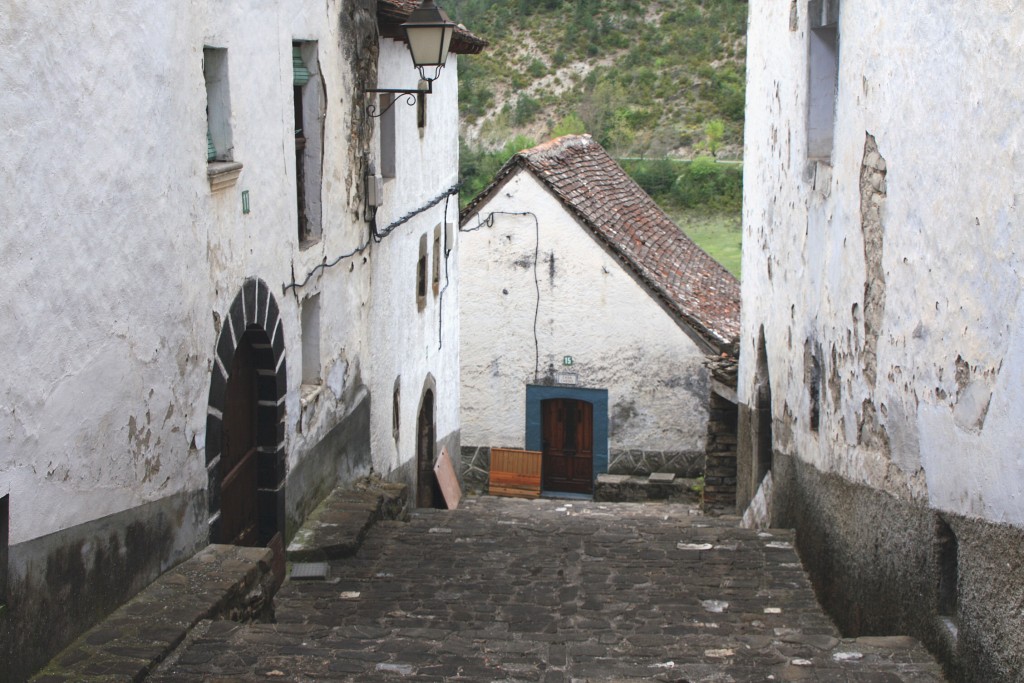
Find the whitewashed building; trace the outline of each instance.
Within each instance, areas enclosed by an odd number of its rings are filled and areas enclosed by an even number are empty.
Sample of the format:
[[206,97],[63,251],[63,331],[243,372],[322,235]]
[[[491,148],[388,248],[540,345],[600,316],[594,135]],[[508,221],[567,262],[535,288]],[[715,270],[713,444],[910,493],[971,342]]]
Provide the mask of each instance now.
[[1024,190],[1024,85],[1016,76],[1024,59],[1024,14],[1017,3],[895,3],[878,0],[750,1],[744,195],[742,335],[738,391],[741,408],[738,494],[741,510],[770,469],[773,482],[771,523],[796,527],[799,549],[830,612],[847,636],[911,633],[944,660],[952,680],[1024,681],[1024,453],[1021,443],[1024,388],[1024,241],[1019,210]]
[[[417,89],[418,78],[397,27],[419,3],[401,0],[76,3],[46,1],[9,3],[0,14],[0,173],[5,191],[0,199],[1,348],[7,366],[0,395],[0,680],[21,680],[92,622],[208,542],[262,544],[287,540],[319,499],[333,486],[369,472],[417,485],[417,458],[428,461],[443,445],[457,453],[459,441],[457,234],[457,168],[457,53],[478,52],[485,43],[460,28],[446,67],[422,107],[400,103],[379,119],[368,115],[367,106],[381,107],[375,89]],[[434,503],[428,486],[417,502]]]
[[517,154],[498,172],[496,180],[463,210],[459,266],[462,278],[460,306],[463,451],[467,469],[483,479],[490,447],[521,448],[543,452],[543,490],[590,493],[597,475],[604,472],[638,474],[667,471],[695,477],[703,467],[710,385],[704,358],[728,348],[739,328],[739,287],[735,278],[688,239],[590,136],[565,136]]

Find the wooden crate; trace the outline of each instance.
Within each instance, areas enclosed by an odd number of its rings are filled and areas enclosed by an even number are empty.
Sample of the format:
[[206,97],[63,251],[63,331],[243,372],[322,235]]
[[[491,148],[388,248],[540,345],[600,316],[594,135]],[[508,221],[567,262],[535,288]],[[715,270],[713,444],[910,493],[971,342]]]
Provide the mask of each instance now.
[[541,452],[499,448],[491,448],[489,492],[492,495],[531,498],[539,498],[541,490]]

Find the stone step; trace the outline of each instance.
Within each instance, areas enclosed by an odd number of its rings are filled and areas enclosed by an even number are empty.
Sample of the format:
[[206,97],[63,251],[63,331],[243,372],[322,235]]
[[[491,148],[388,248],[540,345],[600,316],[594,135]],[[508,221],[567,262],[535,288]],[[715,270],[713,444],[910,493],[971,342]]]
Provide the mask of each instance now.
[[138,681],[144,679],[187,635],[203,619],[225,619],[247,621],[272,618],[275,581],[272,569],[273,551],[269,548],[254,548],[213,544],[164,574],[104,620],[81,636],[31,679],[34,683],[52,683],[68,681]]
[[[199,621],[210,620],[252,621],[273,619],[273,597],[281,578],[274,575],[274,551],[270,548],[253,548],[214,544],[167,572],[64,650],[31,680],[35,683],[52,683],[68,681],[141,681],[185,639]],[[370,479],[358,482],[355,489],[336,489],[315,509],[289,546],[286,556],[293,562],[325,561],[354,555],[372,524],[384,519],[398,519],[406,516],[407,486]]]
[[308,517],[287,548],[286,555],[289,562],[323,562],[350,557],[357,552],[370,528],[381,519],[399,519],[405,515],[408,498],[408,487],[402,484],[374,481],[361,490],[334,489]]

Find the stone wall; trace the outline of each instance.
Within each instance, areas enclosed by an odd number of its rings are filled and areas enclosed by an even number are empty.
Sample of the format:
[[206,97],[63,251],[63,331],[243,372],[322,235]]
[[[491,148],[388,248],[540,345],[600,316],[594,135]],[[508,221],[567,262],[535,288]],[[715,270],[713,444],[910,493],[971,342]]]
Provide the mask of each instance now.
[[626,450],[611,448],[609,455],[608,473],[640,476],[655,473],[672,473],[682,477],[695,478],[703,475],[704,453],[700,451],[649,451],[632,449]]
[[735,404],[713,391],[710,396],[707,445],[705,455],[703,501],[705,512],[736,513],[737,468],[737,444],[738,410]]
[[[772,526],[797,528],[798,551],[813,580],[817,596],[845,636],[908,634],[920,639],[944,664],[951,680],[982,683],[1024,680],[1024,618],[1024,531],[1016,527],[941,512],[823,472],[797,458],[776,452],[772,472],[774,483]],[[952,529],[957,547],[955,586],[957,595],[955,609],[941,608],[940,589],[943,567],[942,528]]]
[[461,446],[461,468],[463,485],[465,493],[486,493],[488,488],[490,465],[490,447],[484,446]]

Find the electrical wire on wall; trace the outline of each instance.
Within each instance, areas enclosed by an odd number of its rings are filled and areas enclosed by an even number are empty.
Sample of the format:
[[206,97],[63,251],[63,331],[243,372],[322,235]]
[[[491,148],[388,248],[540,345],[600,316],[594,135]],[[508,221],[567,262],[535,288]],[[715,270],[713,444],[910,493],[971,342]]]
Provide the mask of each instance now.
[[538,270],[539,250],[539,220],[536,214],[528,211],[520,212],[495,211],[490,213],[483,219],[477,214],[477,224],[470,228],[460,228],[460,232],[473,232],[485,227],[490,228],[494,226],[494,216],[528,216],[533,219],[535,230],[535,246],[533,262],[533,269],[536,294],[533,328],[533,334],[535,346],[535,364],[534,383],[539,382],[539,348],[538,327],[540,294]]
[[460,184],[456,183],[423,205],[407,213],[387,226],[382,230],[377,230],[375,216],[371,220],[371,237],[354,249],[341,255],[330,261],[325,257],[322,263],[313,268],[301,282],[296,281],[283,285],[283,293],[287,293],[289,289],[297,290],[305,287],[316,274],[334,266],[346,259],[360,254],[370,246],[371,242],[380,243],[398,227],[420,214],[429,210],[441,202],[445,200],[445,219],[447,219],[448,199],[459,190]]

